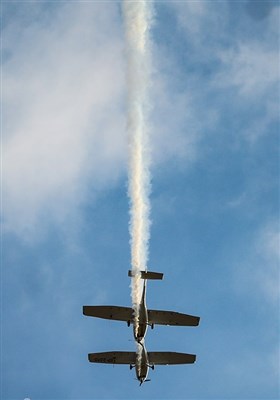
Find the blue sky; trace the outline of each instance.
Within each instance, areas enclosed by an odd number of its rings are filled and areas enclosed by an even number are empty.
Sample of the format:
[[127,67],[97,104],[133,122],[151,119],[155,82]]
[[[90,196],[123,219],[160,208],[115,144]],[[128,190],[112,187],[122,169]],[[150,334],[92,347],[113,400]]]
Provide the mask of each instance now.
[[127,139],[125,129],[125,45],[120,2],[31,2],[4,1],[2,5],[2,139],[3,143],[2,292],[2,399],[153,399],[274,399],[279,398],[279,49],[279,3],[275,1],[247,1],[175,1],[155,2],[155,19],[152,31],[153,84],[150,90],[152,109],[150,120],[152,157],[151,231],[149,269],[165,273],[164,281],[149,283],[147,301],[150,308],[173,310],[201,316],[199,328],[156,327],[147,334],[146,347],[151,351],[178,351],[198,354],[196,365],[159,367],[149,373],[152,381],[139,388],[129,367],[88,364],[87,352],[118,350],[133,351],[132,330],[123,323],[87,318],[82,315],[82,304],[113,304],[127,306],[131,304],[128,272],[130,261],[127,186]]

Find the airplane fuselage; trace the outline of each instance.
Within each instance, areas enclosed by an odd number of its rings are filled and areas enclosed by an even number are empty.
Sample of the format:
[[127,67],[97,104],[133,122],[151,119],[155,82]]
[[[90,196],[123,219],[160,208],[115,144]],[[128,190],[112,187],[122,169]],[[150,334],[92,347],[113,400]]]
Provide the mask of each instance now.
[[135,367],[136,375],[137,379],[140,381],[140,385],[147,380],[147,378],[149,370],[149,362],[147,352],[144,346],[144,345],[141,344],[141,348],[137,354]]
[[139,317],[138,324],[135,320],[134,323],[133,328],[134,336],[135,340],[139,343],[143,340],[146,334],[148,325],[148,313],[146,305],[146,281],[147,283],[146,279],[144,282],[142,295],[141,297],[141,301],[139,305]]

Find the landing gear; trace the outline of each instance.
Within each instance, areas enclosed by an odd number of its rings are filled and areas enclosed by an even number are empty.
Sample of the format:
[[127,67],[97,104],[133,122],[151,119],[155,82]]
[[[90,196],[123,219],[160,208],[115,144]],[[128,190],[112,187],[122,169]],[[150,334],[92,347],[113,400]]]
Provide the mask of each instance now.
[[154,329],[154,324],[151,324],[151,329]]
[[131,365],[130,363],[130,370],[134,368],[135,366],[136,365]]
[[130,321],[127,321],[127,325],[129,328],[130,324]]

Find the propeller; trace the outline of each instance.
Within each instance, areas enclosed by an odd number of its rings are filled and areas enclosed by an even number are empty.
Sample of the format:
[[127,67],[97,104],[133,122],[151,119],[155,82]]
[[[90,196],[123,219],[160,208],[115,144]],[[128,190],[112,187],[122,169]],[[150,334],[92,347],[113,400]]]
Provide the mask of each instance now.
[[147,379],[142,381],[141,381],[139,386],[140,386],[144,383],[146,382],[150,382],[151,380],[152,379]]

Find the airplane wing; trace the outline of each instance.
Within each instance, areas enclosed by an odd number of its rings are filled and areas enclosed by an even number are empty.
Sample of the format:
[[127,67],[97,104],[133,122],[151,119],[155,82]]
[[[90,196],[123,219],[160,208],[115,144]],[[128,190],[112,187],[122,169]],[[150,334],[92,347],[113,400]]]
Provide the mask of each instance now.
[[135,364],[136,360],[136,353],[134,352],[128,352],[116,351],[114,352],[106,352],[92,353],[88,354],[88,359],[90,362],[97,363],[118,364]]
[[185,364],[189,364],[194,363],[196,359],[196,355],[184,353],[170,352],[148,352],[148,359],[150,364],[157,365],[168,365]]
[[185,326],[197,326],[199,323],[200,318],[198,317],[180,313],[171,311],[149,310],[148,311],[148,319],[150,324],[170,325]]
[[83,306],[83,314],[87,316],[97,317],[100,318],[116,320],[129,322],[133,321],[133,308],[114,306]]

